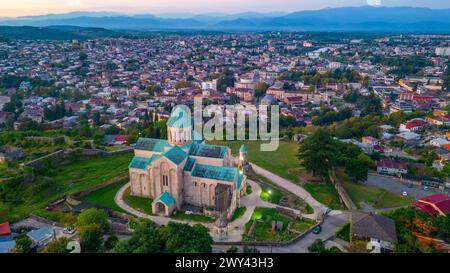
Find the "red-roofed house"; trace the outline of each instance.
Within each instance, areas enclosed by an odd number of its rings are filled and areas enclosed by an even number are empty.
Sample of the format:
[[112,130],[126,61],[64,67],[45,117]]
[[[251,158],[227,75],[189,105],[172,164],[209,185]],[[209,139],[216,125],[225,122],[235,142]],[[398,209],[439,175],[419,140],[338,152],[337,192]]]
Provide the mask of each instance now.
[[450,213],[450,196],[442,194],[435,194],[437,195],[432,195],[421,199],[413,203],[413,205],[417,207],[417,208],[426,212],[433,216],[437,216],[439,215],[444,216]]
[[382,159],[378,161],[377,162],[377,172],[383,174],[388,174],[392,175],[405,174],[407,173],[407,166],[406,162],[401,161],[397,161],[390,159]]
[[413,132],[421,130],[427,123],[425,120],[419,119],[414,119],[400,125],[399,130],[402,132]]
[[11,233],[10,226],[8,222],[3,222],[5,223],[0,223],[0,241],[11,240]]

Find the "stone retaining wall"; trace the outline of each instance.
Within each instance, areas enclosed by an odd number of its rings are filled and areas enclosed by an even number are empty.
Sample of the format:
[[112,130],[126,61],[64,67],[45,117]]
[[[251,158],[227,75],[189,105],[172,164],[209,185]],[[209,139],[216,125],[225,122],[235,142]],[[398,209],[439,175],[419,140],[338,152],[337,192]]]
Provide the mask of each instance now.
[[251,241],[231,242],[214,242],[214,245],[238,246],[264,246],[268,247],[273,246],[288,246],[294,244],[311,232],[314,228],[322,224],[323,220],[322,221],[313,226],[293,239],[289,241],[283,242],[273,242],[255,241]]

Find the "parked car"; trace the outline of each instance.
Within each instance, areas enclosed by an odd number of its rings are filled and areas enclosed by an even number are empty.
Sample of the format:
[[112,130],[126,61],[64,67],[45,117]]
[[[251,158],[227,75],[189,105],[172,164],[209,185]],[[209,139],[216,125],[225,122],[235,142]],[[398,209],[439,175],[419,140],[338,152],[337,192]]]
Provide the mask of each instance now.
[[405,191],[401,194],[406,197],[407,195],[408,197],[408,193]]
[[425,191],[429,191],[429,187],[428,186],[424,186],[423,189]]
[[63,229],[63,233],[66,234],[74,234],[75,232],[74,228],[70,227],[67,227]]
[[312,233],[317,235],[317,234],[321,233],[322,229],[320,225],[316,226],[312,231]]

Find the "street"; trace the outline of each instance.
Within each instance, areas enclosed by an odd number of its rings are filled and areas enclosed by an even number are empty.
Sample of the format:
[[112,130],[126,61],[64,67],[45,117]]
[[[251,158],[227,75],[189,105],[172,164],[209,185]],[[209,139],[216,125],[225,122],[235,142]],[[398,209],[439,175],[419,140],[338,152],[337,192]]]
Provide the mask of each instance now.
[[382,176],[375,174],[368,174],[368,180],[364,184],[381,188],[393,193],[402,194],[403,192],[407,192],[409,196],[418,199],[434,194],[439,193],[443,193],[438,190],[430,188],[429,191],[424,191],[422,187],[414,185],[412,188],[408,188],[405,184],[401,183],[396,177]]
[[[256,247],[262,253],[306,253],[309,251],[307,249],[316,239],[327,240],[333,236],[338,228],[339,228],[345,223],[349,221],[348,219],[349,215],[348,212],[342,212],[342,213],[335,215],[327,217],[322,225],[322,232],[316,235],[311,232],[295,243],[290,245],[283,246],[265,247]],[[218,253],[223,253],[232,246],[213,245],[213,252]],[[241,250],[242,252],[242,247],[239,247]]]

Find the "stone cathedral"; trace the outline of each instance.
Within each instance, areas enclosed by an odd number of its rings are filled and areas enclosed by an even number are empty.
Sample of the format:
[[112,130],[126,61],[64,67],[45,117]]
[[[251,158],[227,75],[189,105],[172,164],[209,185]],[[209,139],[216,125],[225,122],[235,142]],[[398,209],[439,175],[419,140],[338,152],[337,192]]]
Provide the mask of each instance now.
[[201,140],[193,140],[193,128],[190,113],[181,107],[176,107],[167,123],[167,130],[168,140],[144,138],[139,138],[134,149],[135,156],[129,166],[132,195],[147,198],[152,200],[153,213],[162,216],[168,216],[175,210],[182,210],[187,207],[196,209],[204,213],[230,218],[239,204],[240,197],[245,193],[246,185],[246,177],[241,170],[240,166],[247,161],[247,149],[245,145],[241,147],[239,160],[232,156],[229,148],[225,146],[207,145]]

